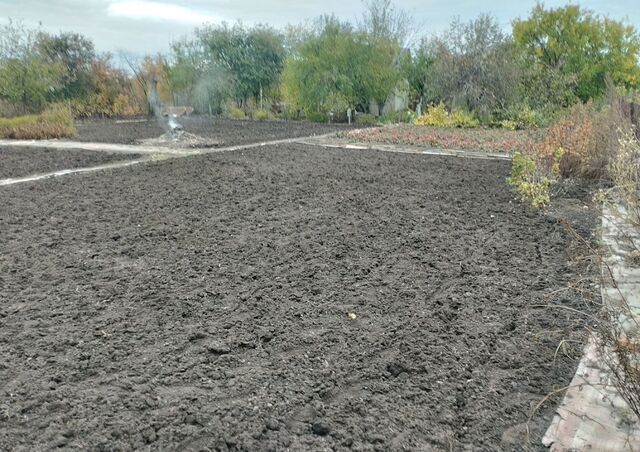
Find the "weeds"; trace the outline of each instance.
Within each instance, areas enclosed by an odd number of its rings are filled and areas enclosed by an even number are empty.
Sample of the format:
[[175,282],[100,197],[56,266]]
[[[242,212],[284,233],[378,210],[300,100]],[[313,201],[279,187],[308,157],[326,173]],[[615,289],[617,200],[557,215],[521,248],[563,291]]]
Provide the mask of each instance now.
[[626,402],[639,421],[640,419],[640,341],[626,330],[622,318],[628,318],[632,324],[630,329],[638,331],[640,327],[635,319],[631,306],[619,286],[620,282],[616,280],[613,270],[603,255],[567,224],[565,223],[567,231],[587,254],[598,261],[602,270],[601,284],[612,289],[615,293],[616,302],[603,296],[600,312],[597,316],[591,316],[592,321],[589,335],[595,338],[599,358],[611,375],[611,384]]
[[65,138],[73,136],[76,132],[74,124],[73,116],[70,109],[66,105],[57,104],[52,106],[39,115],[30,115],[11,118],[0,118],[0,137],[11,139],[40,139]]
[[461,110],[453,110],[450,114],[447,110],[444,104],[440,102],[440,104],[432,106],[421,116],[417,118],[413,123],[417,125],[437,127],[448,128],[471,128],[478,127],[480,123],[474,116]]
[[378,120],[377,119],[374,115],[368,114],[360,114],[356,116],[355,124],[361,126],[373,126],[378,124]]
[[617,194],[625,204],[627,216],[627,220],[637,227],[640,227],[640,204],[638,194],[640,187],[640,143],[631,130],[620,131],[619,149],[616,155],[611,161],[608,169],[613,181]]
[[534,146],[530,151],[544,158],[550,156],[560,147],[564,149],[565,153],[560,164],[560,172],[563,177],[576,177],[588,179],[597,179],[609,177],[607,169],[611,159],[618,153],[619,139],[619,126],[625,122],[621,112],[614,103],[600,108],[591,102],[580,104],[571,109],[568,114],[558,120],[547,129],[543,140]]
[[239,120],[241,119],[245,119],[246,115],[244,111],[240,108],[236,107],[232,107],[228,109],[227,114],[230,118]]
[[507,179],[507,183],[515,189],[522,201],[527,202],[535,208],[541,208],[546,206],[551,202],[550,190],[551,186],[556,183],[558,172],[559,174],[559,163],[564,154],[564,150],[560,147],[553,155],[550,167],[546,167],[542,165],[542,161],[536,159],[532,156],[523,154],[518,152],[514,154],[512,168],[512,175]]
[[253,120],[254,119],[262,122],[272,118],[272,116],[268,111],[264,110],[256,110],[256,111],[252,113]]
[[[620,99],[612,95],[608,106],[597,110],[591,103],[574,108],[573,114],[561,119],[549,128],[547,137],[529,150],[529,154],[514,158],[512,179],[509,183],[531,180],[545,181],[539,171],[574,178],[606,178],[614,186],[606,192],[601,192],[596,199],[610,203],[610,209],[619,221],[636,228],[640,227],[638,201],[640,182],[640,145],[629,117],[625,117]],[[586,310],[574,310],[577,314],[585,315],[589,320],[585,328],[593,342],[600,366],[607,377],[601,386],[614,389],[629,407],[629,423],[640,421],[640,345],[638,315],[625,296],[625,281],[618,281],[604,254],[565,222],[566,229],[573,238],[572,253],[580,249],[585,258],[597,263],[601,271],[602,303],[593,306],[599,308],[596,314],[592,315]],[[634,248],[632,237],[620,237],[620,231],[613,238],[622,248],[624,240],[633,246],[626,247],[629,258],[634,259],[639,248]],[[548,395],[534,409],[531,416],[557,391]],[[564,341],[557,346],[556,355],[564,346]],[[566,306],[555,306],[564,309],[574,309]]]
[[305,117],[308,121],[318,123],[324,123],[328,122],[328,115],[325,114],[320,112],[315,112],[309,111],[311,112],[306,112]]
[[500,127],[510,130],[520,130],[536,128],[540,127],[543,122],[542,115],[526,106],[507,114],[508,118],[500,122]]
[[[620,299],[620,306],[608,306],[608,310],[605,314],[605,325],[599,332],[602,344],[601,351],[602,356],[612,374],[614,384],[633,412],[640,420],[640,339],[637,334],[640,329],[637,319],[638,312],[634,312],[624,294],[619,287],[620,282],[615,279],[613,272],[607,263],[603,261],[607,273],[606,276],[617,292],[616,298]],[[640,181],[640,142],[635,135],[632,126],[620,130],[618,151],[611,161],[608,170],[614,184],[614,191],[624,209],[624,215],[614,205],[611,211],[618,216],[618,220],[627,224],[636,230],[640,229],[640,203],[639,199]],[[630,237],[619,237],[636,249],[628,252],[627,256],[633,260],[638,252],[637,243]]]
[[412,123],[416,118],[415,113],[410,110],[401,111],[386,113],[382,115],[378,118],[379,122],[385,124],[389,124]]

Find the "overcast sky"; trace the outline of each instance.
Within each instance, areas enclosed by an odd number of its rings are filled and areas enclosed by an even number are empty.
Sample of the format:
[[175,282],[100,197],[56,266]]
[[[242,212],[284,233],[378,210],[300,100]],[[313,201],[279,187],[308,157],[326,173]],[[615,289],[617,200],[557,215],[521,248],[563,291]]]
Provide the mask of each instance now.
[[[204,22],[234,21],[239,19],[248,24],[267,23],[277,26],[283,26],[289,23],[298,23],[325,13],[333,13],[344,19],[355,20],[363,13],[361,0],[206,0],[0,0],[0,22],[10,18],[23,21],[26,26],[36,27],[40,21],[44,29],[51,32],[72,31],[81,33],[91,38],[99,51],[110,51],[116,53],[122,50],[139,55],[167,50],[171,41],[187,34]],[[496,0],[475,1],[471,0],[397,0],[395,5],[412,13],[424,34],[438,33],[445,29],[450,21],[457,16],[463,19],[471,19],[482,13],[493,14],[506,30],[514,18],[525,17],[536,1]],[[617,19],[627,19],[640,29],[640,8],[636,0],[585,0],[579,4],[601,14],[606,14]],[[561,6],[567,1],[545,1],[546,6]]]

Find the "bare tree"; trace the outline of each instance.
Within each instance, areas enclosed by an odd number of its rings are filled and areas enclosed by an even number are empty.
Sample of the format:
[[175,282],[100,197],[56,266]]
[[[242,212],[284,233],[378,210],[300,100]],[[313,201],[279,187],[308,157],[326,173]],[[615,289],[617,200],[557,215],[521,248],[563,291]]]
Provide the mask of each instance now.
[[396,42],[400,46],[404,48],[410,45],[416,34],[416,27],[412,16],[408,11],[396,8],[391,2],[391,0],[364,0],[365,12],[358,24],[360,29],[378,38]]
[[481,15],[473,21],[462,22],[458,19],[453,21],[448,32],[427,42],[427,51],[434,61],[427,71],[427,97],[430,102],[444,101],[453,107],[462,108],[483,115],[489,115],[498,110],[504,109],[513,102],[518,90],[520,75],[520,68],[511,38],[503,33],[498,23],[492,16]]

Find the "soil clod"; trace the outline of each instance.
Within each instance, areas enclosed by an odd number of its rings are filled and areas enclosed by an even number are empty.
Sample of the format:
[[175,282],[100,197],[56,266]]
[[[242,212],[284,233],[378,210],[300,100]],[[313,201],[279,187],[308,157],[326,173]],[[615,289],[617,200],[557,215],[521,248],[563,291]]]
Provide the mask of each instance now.
[[328,435],[331,431],[330,427],[327,423],[323,422],[314,422],[312,425],[312,432],[317,435],[322,436]]

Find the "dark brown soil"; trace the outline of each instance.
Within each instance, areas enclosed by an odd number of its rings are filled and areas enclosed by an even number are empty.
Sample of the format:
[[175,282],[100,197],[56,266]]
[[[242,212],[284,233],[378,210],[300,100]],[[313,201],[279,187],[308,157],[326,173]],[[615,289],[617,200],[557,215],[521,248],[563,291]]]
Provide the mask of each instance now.
[[[183,126],[185,131],[220,143],[221,146],[270,141],[286,138],[304,137],[329,133],[350,128],[344,124],[321,124],[304,122],[282,121],[269,121],[235,120],[218,117],[210,118],[206,116],[179,117],[179,121]],[[141,122],[128,122],[120,123],[113,120],[93,120],[76,123],[78,134],[74,139],[80,141],[88,141],[114,143],[133,144],[143,139],[156,138],[166,132],[156,120]]]
[[[360,450],[521,450],[526,447],[525,423],[532,409],[546,394],[571,382],[581,345],[553,357],[561,340],[581,340],[576,313],[539,307],[549,303],[581,308],[579,300],[562,290],[573,278],[564,257],[565,235],[559,223],[512,201],[504,182],[510,163],[403,154],[333,150],[291,145],[186,158],[117,170],[0,188],[0,450],[46,450],[57,447],[82,450]],[[531,448],[537,449],[554,407],[546,404],[531,424]],[[557,290],[562,298],[544,298]]]
[[139,156],[133,154],[111,153],[80,150],[61,150],[34,148],[0,147],[0,179],[22,177],[67,169],[94,166],[111,162],[129,160]]

